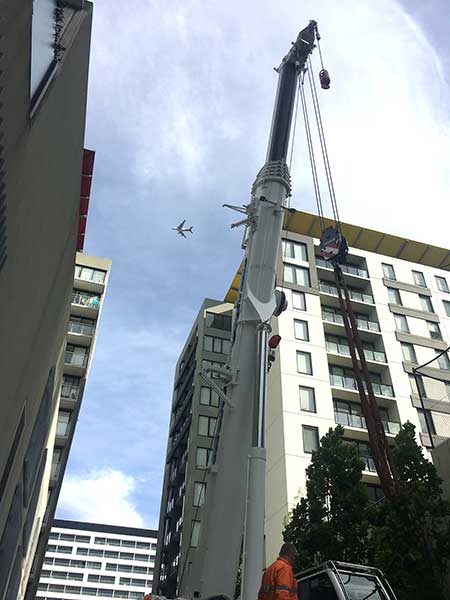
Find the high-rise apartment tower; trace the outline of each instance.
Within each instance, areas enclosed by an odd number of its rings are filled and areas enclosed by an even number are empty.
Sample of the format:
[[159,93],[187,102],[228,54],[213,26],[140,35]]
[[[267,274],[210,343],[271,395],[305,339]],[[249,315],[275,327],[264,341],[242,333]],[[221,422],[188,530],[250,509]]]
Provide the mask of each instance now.
[[[365,465],[363,477],[371,501],[382,496],[359,399],[332,270],[319,254],[320,223],[317,216],[297,210],[284,231],[277,276],[277,287],[284,290],[288,299],[288,309],[272,322],[273,331],[282,337],[275,362],[269,372],[266,422],[267,468],[266,501],[266,562],[274,560],[281,544],[284,518],[306,490],[306,469],[321,437],[338,424],[343,426],[346,441],[355,445]],[[450,344],[450,250],[344,223],[342,227],[350,246],[347,263],[343,268],[386,434],[391,443],[403,422],[409,421],[416,425],[417,439],[427,454],[433,441],[435,446],[450,437],[450,363],[445,355],[426,371],[437,378],[419,378],[423,407],[413,375],[413,368],[430,360]],[[202,360],[224,363],[226,359],[228,332],[205,329],[209,308],[203,306],[178,362],[164,485],[154,591],[164,582],[169,593],[175,593],[189,564],[189,549],[196,544],[201,523],[201,506],[205,489],[201,471],[184,467],[207,459],[214,432],[217,408],[208,407],[207,399],[217,398],[197,374]],[[240,275],[239,270],[222,305],[215,304],[228,315],[237,297]],[[184,428],[178,433],[187,441],[178,457],[174,433],[180,421]],[[181,408],[178,402],[179,380],[183,380],[183,421],[174,418]],[[187,363],[190,375],[183,375]]]

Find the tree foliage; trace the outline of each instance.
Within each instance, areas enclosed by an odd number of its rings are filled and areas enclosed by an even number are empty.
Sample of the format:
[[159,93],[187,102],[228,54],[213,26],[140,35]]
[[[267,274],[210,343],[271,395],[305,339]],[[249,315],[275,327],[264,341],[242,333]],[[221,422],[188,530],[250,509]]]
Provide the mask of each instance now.
[[365,487],[361,480],[363,464],[357,455],[355,448],[343,441],[343,429],[339,426],[322,438],[320,448],[313,454],[311,463],[307,470],[306,494],[290,513],[283,534],[284,539],[295,544],[299,552],[298,568],[303,569],[330,559],[377,566],[384,571],[396,592],[399,600],[449,600],[450,592],[446,587],[450,557],[450,504],[441,497],[441,482],[433,464],[426,459],[416,441],[414,425],[406,423],[396,437],[393,453],[399,476],[399,496],[393,501],[369,506]]
[[334,430],[330,429],[326,436],[322,438],[320,448],[313,453],[311,463],[307,470],[306,497],[302,498],[291,514],[283,535],[284,539],[295,544],[299,552],[298,567],[303,568],[330,559],[353,562],[361,561],[361,557],[365,556],[368,521],[365,511],[367,503],[367,494],[361,479],[363,464],[353,446],[342,441],[344,429],[339,426]]

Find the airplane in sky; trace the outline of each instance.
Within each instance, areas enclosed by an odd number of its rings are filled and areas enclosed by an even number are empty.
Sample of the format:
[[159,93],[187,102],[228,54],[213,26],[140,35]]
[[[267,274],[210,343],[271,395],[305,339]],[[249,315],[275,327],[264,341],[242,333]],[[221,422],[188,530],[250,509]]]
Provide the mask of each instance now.
[[184,220],[175,228],[173,228],[171,229],[177,231],[179,235],[185,238],[187,237],[185,234],[185,232],[190,232],[192,235],[193,231],[193,227],[192,226],[188,227],[185,228],[184,225],[186,220]]

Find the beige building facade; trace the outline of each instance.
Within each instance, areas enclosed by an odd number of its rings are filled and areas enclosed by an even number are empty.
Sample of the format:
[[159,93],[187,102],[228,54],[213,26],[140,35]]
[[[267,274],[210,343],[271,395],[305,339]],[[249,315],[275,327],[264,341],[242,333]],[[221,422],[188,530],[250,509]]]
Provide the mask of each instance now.
[[0,576],[0,599],[15,600],[23,595],[38,530],[36,516],[45,500],[51,460],[50,431],[56,427],[54,420],[61,380],[78,230],[92,11],[92,3],[82,1],[66,2],[56,21],[55,3],[38,0],[0,0],[1,90],[1,140],[2,152],[0,194]]

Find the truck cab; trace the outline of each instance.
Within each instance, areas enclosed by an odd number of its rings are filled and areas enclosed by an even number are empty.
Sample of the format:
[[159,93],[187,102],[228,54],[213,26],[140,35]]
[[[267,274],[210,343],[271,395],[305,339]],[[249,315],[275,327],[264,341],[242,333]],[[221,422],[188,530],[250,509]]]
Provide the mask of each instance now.
[[333,561],[327,561],[317,566],[298,573],[296,577],[298,584],[298,596],[300,600],[396,600],[395,594],[381,571],[377,568]]

